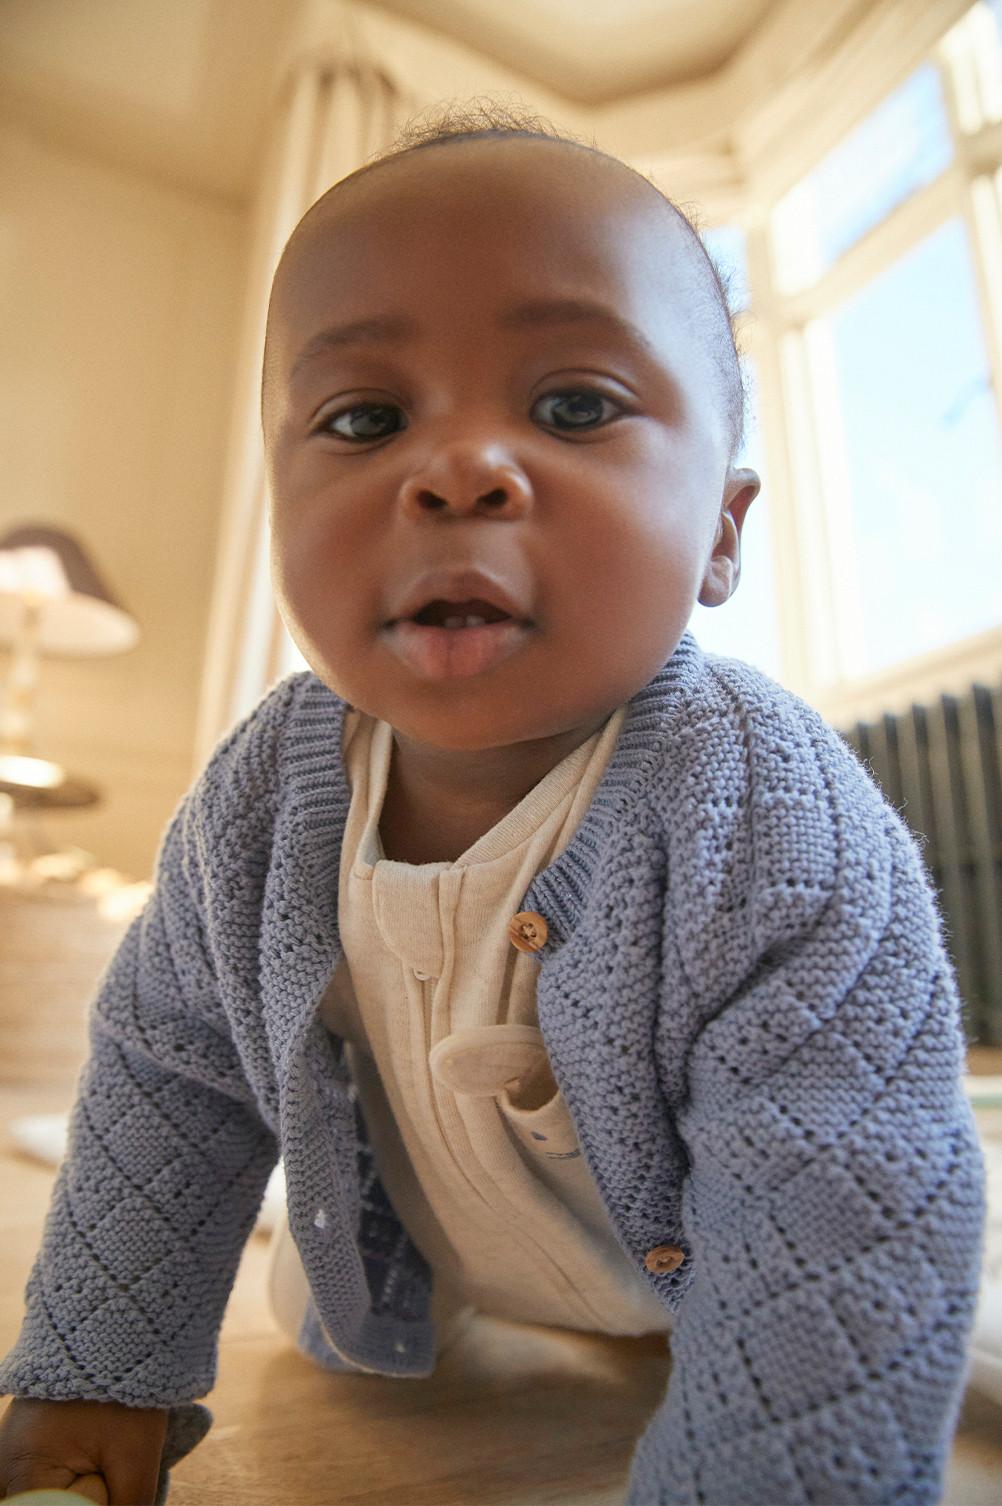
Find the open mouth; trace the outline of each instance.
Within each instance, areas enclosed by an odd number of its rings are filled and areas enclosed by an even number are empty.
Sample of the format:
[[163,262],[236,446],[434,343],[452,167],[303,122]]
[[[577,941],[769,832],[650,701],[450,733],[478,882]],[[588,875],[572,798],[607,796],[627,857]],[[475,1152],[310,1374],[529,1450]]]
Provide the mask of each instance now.
[[517,620],[500,609],[482,601],[454,602],[435,601],[411,618],[398,619],[387,625],[384,634],[387,644],[398,659],[422,680],[466,679],[492,669],[521,649],[534,634],[534,624]]
[[442,600],[432,601],[410,619],[403,619],[424,627],[442,627],[453,630],[478,627],[504,621],[514,621],[511,616],[492,604],[483,600],[473,599],[462,602],[453,602]]

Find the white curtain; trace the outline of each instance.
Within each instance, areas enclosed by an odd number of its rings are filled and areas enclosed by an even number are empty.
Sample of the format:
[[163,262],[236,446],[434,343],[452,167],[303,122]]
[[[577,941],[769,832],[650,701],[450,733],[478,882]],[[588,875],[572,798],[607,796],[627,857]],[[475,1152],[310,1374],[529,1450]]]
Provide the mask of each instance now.
[[327,189],[389,143],[417,106],[383,71],[364,62],[312,59],[299,64],[276,99],[275,117],[255,204],[245,310],[238,361],[227,468],[195,751],[195,772],[201,769],[220,737],[247,713],[274,681],[300,661],[275,608],[270,584],[266,485],[260,425],[260,378],[268,297],[273,274],[285,242],[303,213]]

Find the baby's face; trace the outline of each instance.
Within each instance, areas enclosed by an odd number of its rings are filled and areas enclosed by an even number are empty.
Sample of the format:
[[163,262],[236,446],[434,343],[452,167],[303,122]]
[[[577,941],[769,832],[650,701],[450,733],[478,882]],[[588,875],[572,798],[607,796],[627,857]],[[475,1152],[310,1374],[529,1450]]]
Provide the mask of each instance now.
[[[454,749],[497,747],[594,725],[648,683],[674,651],[698,599],[718,605],[733,589],[741,523],[759,484],[751,472],[732,470],[725,402],[699,306],[705,295],[692,248],[651,189],[605,160],[553,143],[518,140],[433,147],[384,164],[345,186],[303,229],[284,259],[272,301],[264,408],[276,594],[291,635],[315,673],[343,699],[425,744]],[[457,641],[473,629],[454,628],[457,645],[436,668],[432,655],[409,657],[392,622],[421,576],[438,567],[484,571],[504,587],[528,627],[508,630],[505,652],[470,672],[476,655]]]

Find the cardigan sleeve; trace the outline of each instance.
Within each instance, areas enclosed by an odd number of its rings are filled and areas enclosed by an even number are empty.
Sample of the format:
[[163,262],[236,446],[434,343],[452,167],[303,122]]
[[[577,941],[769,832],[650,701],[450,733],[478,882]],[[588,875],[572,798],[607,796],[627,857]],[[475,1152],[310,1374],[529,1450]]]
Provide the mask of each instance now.
[[670,1385],[634,1453],[628,1498],[630,1506],[890,1506],[936,1506],[967,1376],[966,1352],[977,1297],[985,1214],[985,1166],[961,1078],[965,1050],[960,1001],[935,902],[915,841],[891,807],[864,802],[853,821],[850,798],[838,811],[833,883],[814,892],[811,920],[767,948],[748,977],[694,1035],[677,1122],[689,1162],[682,1198],[682,1221],[693,1273],[674,1320]]
[[[78,1081],[66,1155],[57,1174],[40,1250],[27,1283],[25,1317],[17,1343],[0,1365],[0,1392],[43,1399],[113,1400],[132,1406],[166,1406],[204,1395],[215,1382],[218,1332],[244,1244],[254,1225],[270,1172],[278,1159],[277,1139],[260,1117],[223,1015],[196,894],[191,792],[181,803],[161,843],[153,891],[142,913],[133,921],[100,982],[90,1015],[88,1058]],[[209,1414],[189,1405],[172,1414],[167,1453],[178,1458],[205,1432]]]

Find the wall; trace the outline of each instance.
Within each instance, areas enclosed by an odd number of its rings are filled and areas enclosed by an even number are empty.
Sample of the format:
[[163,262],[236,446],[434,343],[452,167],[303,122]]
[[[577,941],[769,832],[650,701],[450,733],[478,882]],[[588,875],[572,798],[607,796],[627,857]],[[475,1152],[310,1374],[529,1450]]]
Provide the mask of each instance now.
[[54,840],[83,846],[103,862],[140,878],[149,874],[162,828],[191,779],[195,720],[217,535],[239,313],[245,273],[246,211],[228,200],[164,184],[147,175],[104,163],[8,123],[0,126],[0,395],[4,454],[0,526],[46,519],[79,533],[114,593],[139,622],[143,636],[137,648],[117,658],[43,661],[35,750],[104,787],[104,801],[91,811],[53,813],[45,824]]

